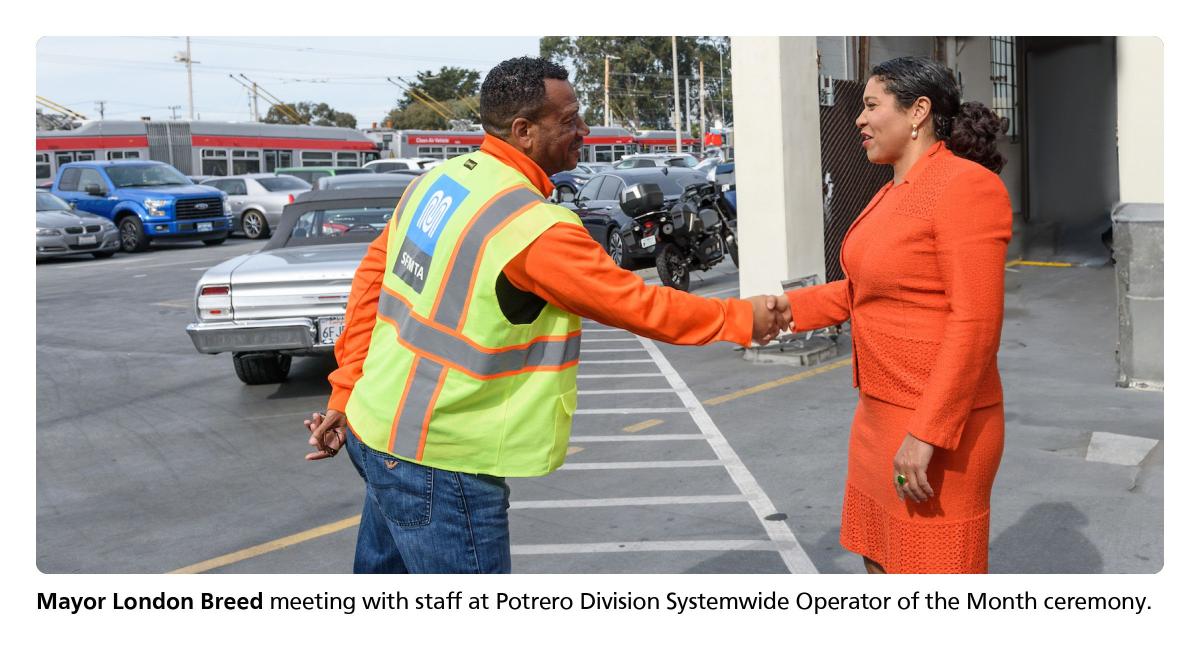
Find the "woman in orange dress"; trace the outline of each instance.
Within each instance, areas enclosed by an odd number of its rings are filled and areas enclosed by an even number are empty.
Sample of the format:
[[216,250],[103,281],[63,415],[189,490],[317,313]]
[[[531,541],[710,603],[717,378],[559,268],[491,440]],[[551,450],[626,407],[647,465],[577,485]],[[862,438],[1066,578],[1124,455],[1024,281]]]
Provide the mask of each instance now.
[[960,102],[960,91],[951,70],[924,58],[903,57],[876,66],[864,92],[864,109],[856,120],[869,161],[893,166],[894,179],[881,189],[851,226],[842,243],[841,262],[847,279],[789,292],[775,301],[798,332],[851,321],[853,337],[853,378],[860,395],[851,430],[841,533],[841,545],[863,556],[868,573],[987,573],[991,488],[1003,451],[1004,419],[997,355],[1003,316],[1005,255],[1011,234],[1012,213],[1007,191],[997,174],[1005,162],[994,146],[1004,122],[982,104]]

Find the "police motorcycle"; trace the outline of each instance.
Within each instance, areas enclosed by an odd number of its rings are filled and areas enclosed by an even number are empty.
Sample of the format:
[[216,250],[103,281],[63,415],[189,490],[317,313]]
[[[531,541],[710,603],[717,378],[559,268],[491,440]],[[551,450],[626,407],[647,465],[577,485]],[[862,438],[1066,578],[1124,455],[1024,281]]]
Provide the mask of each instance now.
[[721,184],[711,181],[686,187],[677,201],[667,205],[658,184],[642,183],[626,188],[621,194],[620,202],[622,211],[633,219],[634,239],[643,242],[651,237],[660,244],[655,255],[655,264],[663,285],[684,291],[690,288],[690,270],[707,271],[721,262],[727,252],[737,267],[738,263],[736,212],[725,197]]

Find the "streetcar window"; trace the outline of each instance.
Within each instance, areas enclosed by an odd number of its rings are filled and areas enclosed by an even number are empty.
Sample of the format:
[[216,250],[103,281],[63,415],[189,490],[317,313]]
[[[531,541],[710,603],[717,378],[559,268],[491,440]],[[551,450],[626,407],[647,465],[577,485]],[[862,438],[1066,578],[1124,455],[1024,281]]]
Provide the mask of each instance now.
[[229,175],[228,155],[228,151],[223,149],[202,149],[201,153],[202,165],[202,175],[209,176],[224,176]]
[[36,155],[36,176],[38,180],[50,178],[52,176],[49,155],[44,153]]
[[358,166],[358,157],[357,153],[338,152],[337,155],[337,166]]
[[330,167],[334,165],[333,152],[325,152],[303,151],[301,154],[301,165],[308,167],[323,166]]

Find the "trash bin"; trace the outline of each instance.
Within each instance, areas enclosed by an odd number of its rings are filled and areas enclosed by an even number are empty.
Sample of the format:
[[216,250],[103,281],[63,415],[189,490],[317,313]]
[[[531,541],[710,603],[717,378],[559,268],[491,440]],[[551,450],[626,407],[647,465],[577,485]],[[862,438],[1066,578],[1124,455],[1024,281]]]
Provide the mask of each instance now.
[[1116,357],[1118,366],[1117,386],[1161,390],[1164,383],[1164,296],[1163,203],[1120,203],[1112,211],[1113,233],[1113,255],[1116,265],[1119,331]]

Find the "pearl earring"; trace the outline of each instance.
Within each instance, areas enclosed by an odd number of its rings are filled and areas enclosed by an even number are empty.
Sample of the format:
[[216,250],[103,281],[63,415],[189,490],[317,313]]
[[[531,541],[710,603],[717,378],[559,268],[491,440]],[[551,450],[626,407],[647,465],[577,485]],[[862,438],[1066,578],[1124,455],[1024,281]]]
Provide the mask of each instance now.
[[918,139],[919,134],[918,133],[917,125],[913,124],[912,129],[911,138],[914,140]]

